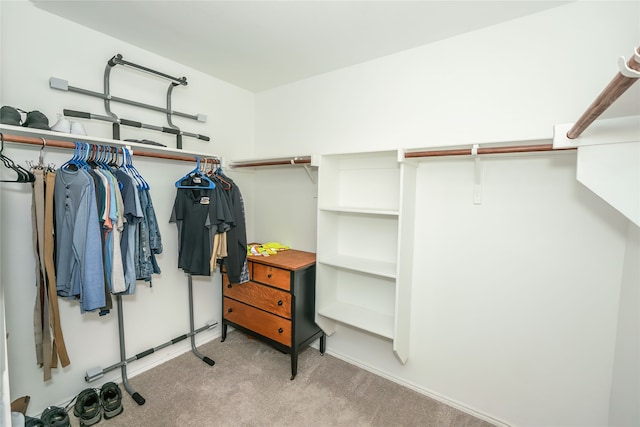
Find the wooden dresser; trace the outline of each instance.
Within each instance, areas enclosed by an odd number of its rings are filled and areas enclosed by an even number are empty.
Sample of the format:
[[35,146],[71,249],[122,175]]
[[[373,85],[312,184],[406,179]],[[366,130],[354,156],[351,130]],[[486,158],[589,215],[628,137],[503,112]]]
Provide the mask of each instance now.
[[298,354],[301,349],[320,338],[320,352],[324,355],[326,334],[315,324],[315,283],[316,257],[315,253],[293,250],[287,250],[268,257],[258,256],[248,256],[248,262],[250,281],[242,284],[231,284],[223,270],[222,277],[223,311],[222,328],[222,339],[224,343],[229,325],[253,336],[273,346],[277,349],[291,355],[291,380],[296,377]]

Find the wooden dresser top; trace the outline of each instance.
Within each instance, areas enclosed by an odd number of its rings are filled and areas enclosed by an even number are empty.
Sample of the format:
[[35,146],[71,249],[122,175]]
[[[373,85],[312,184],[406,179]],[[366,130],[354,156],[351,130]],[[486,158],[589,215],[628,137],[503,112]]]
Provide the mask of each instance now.
[[301,251],[300,250],[288,249],[290,250],[280,251],[277,254],[266,257],[264,256],[250,255],[247,257],[248,261],[290,270],[298,270],[313,265],[316,261],[316,253]]

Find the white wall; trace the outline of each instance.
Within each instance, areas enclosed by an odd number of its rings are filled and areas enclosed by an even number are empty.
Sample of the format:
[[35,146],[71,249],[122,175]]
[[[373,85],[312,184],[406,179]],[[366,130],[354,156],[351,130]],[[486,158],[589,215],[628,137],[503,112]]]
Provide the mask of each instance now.
[[[256,100],[256,154],[265,156],[358,151],[402,147],[422,147],[462,143],[551,138],[554,124],[574,122],[618,71],[617,60],[620,55],[630,56],[640,37],[637,2],[586,1],[574,3],[463,35],[260,93]],[[606,114],[639,114],[640,110],[637,100],[640,89],[637,85],[619,99]]]
[[[629,366],[615,363],[618,310],[628,222],[612,208],[575,181],[575,154],[544,155],[486,159],[483,205],[472,206],[473,164],[469,159],[424,161],[418,172],[411,354],[404,367],[394,359],[389,342],[343,326],[327,341],[330,352],[483,415],[515,425],[543,426],[570,425],[593,426],[608,425],[613,369],[626,373]],[[579,2],[257,94],[256,103],[256,156],[271,156],[331,153],[503,141],[551,139],[554,124],[574,122],[617,72],[617,56],[630,54],[640,38],[638,2]],[[256,236],[295,236],[287,244],[310,247],[316,243],[307,230],[316,228],[311,201],[294,222],[282,221],[283,211],[264,209],[254,222]],[[303,172],[256,172],[255,195],[266,204],[276,188],[290,189],[288,202],[279,194],[279,205],[292,207],[315,193],[305,185]],[[626,92],[606,114],[610,116],[639,114],[638,87]],[[629,339],[629,327],[618,340]],[[301,181],[297,189],[289,182],[294,179]]]
[[614,369],[609,423],[610,426],[636,426],[640,424],[640,292],[640,228],[630,222],[627,238],[625,257],[625,264],[620,295],[620,304]]
[[[8,425],[11,421],[9,379],[9,372],[7,362],[6,333],[5,305],[4,300],[4,286],[0,279],[0,309],[3,313],[0,313],[0,425]],[[0,272],[2,269],[2,247],[0,244]],[[0,31],[0,47],[2,43],[3,34]],[[0,197],[0,213],[2,210],[2,197]],[[0,227],[0,243],[2,240],[2,227]],[[0,21],[2,18],[2,7],[0,7]],[[0,67],[0,82],[2,78],[2,70]]]
[[[67,79],[72,86],[101,92],[105,65],[108,59],[119,52],[127,60],[174,75],[188,77],[189,86],[174,89],[173,108],[180,111],[208,115],[206,124],[178,118],[173,121],[187,131],[209,135],[213,140],[209,143],[184,137],[184,148],[218,155],[226,159],[237,158],[253,150],[253,132],[254,98],[253,94],[176,63],[37,9],[29,2],[0,2],[2,10],[1,104],[45,112],[52,125],[63,108],[105,114],[101,100],[48,88],[48,79],[52,76]],[[103,318],[92,312],[81,315],[77,302],[59,300],[61,321],[71,361],[70,367],[54,369],[53,379],[44,384],[41,370],[36,365],[33,337],[32,312],[36,289],[30,217],[31,189],[27,184],[0,184],[2,191],[0,217],[2,263],[1,278],[6,306],[11,397],[31,395],[30,413],[37,414],[46,406],[65,403],[89,384],[84,381],[85,372],[92,367],[106,367],[120,361],[116,310]],[[127,357],[168,341],[189,331],[187,276],[177,268],[177,233],[175,225],[168,223],[175,193],[174,181],[193,169],[195,164],[136,157],[133,163],[151,185],[151,192],[164,244],[164,253],[157,258],[163,273],[153,278],[153,288],[138,281],[137,294],[123,297]],[[113,95],[164,106],[168,81],[120,67],[112,70],[111,91]],[[211,320],[220,320],[220,279],[218,274],[210,278],[194,278],[196,329]],[[130,376],[188,348],[190,343],[186,340],[127,366]],[[112,109],[123,117],[153,124],[166,125],[165,115],[113,103]],[[4,153],[21,164],[28,160],[37,161],[38,147],[7,143]],[[175,140],[153,131],[138,131],[122,127],[122,137],[153,139],[175,147]],[[111,137],[110,124],[85,120],[83,124],[91,136]],[[71,151],[45,149],[45,161],[59,165],[71,157]],[[251,182],[238,175],[237,181],[246,198],[251,199]],[[218,328],[198,335],[196,341],[200,343],[220,334]],[[117,378],[120,372],[118,368],[92,386]],[[136,390],[149,400],[155,390]],[[203,363],[201,369],[211,369]],[[227,171],[235,179],[234,171]]]

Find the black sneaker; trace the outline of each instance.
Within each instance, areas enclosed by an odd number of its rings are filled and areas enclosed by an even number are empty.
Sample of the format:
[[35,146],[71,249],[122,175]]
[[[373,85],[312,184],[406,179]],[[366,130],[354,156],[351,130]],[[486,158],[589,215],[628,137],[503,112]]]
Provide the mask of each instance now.
[[31,419],[27,425],[32,426],[57,427],[70,427],[70,422],[69,417],[65,409],[59,407],[53,406],[48,407],[42,412],[40,420],[36,419]]
[[98,394],[95,389],[90,388],[84,390],[77,396],[75,405],[74,406],[74,415],[79,418],[81,427],[90,426],[96,424],[101,420],[102,416],[100,400]]
[[33,417],[25,416],[25,427],[44,427],[45,425],[43,421],[41,419]]
[[109,419],[119,415],[123,411],[121,390],[118,385],[113,382],[107,382],[102,387],[100,393],[100,397],[105,419]]

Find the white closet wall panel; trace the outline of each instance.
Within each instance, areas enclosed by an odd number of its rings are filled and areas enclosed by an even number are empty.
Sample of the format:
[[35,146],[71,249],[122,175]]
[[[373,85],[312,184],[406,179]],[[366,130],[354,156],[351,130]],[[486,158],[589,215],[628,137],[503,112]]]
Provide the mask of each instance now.
[[[472,159],[433,159],[424,162],[419,169],[416,235],[421,244],[415,255],[413,299],[413,324],[424,325],[416,332],[421,338],[415,345],[416,358],[429,361],[420,375],[430,388],[474,407],[497,408],[490,412],[509,422],[526,425],[601,425],[606,423],[620,288],[619,277],[623,262],[627,220],[571,177],[575,170],[575,153],[540,156],[510,157],[483,157],[484,172],[482,205],[473,204],[474,163]],[[548,410],[524,413],[518,402],[535,402]],[[489,387],[500,396],[500,405],[482,391]],[[565,403],[551,410],[552,401]]]
[[616,341],[615,360],[610,402],[609,426],[627,426],[640,425],[640,298],[640,228],[633,223],[629,223],[625,259],[620,296],[620,303]]

